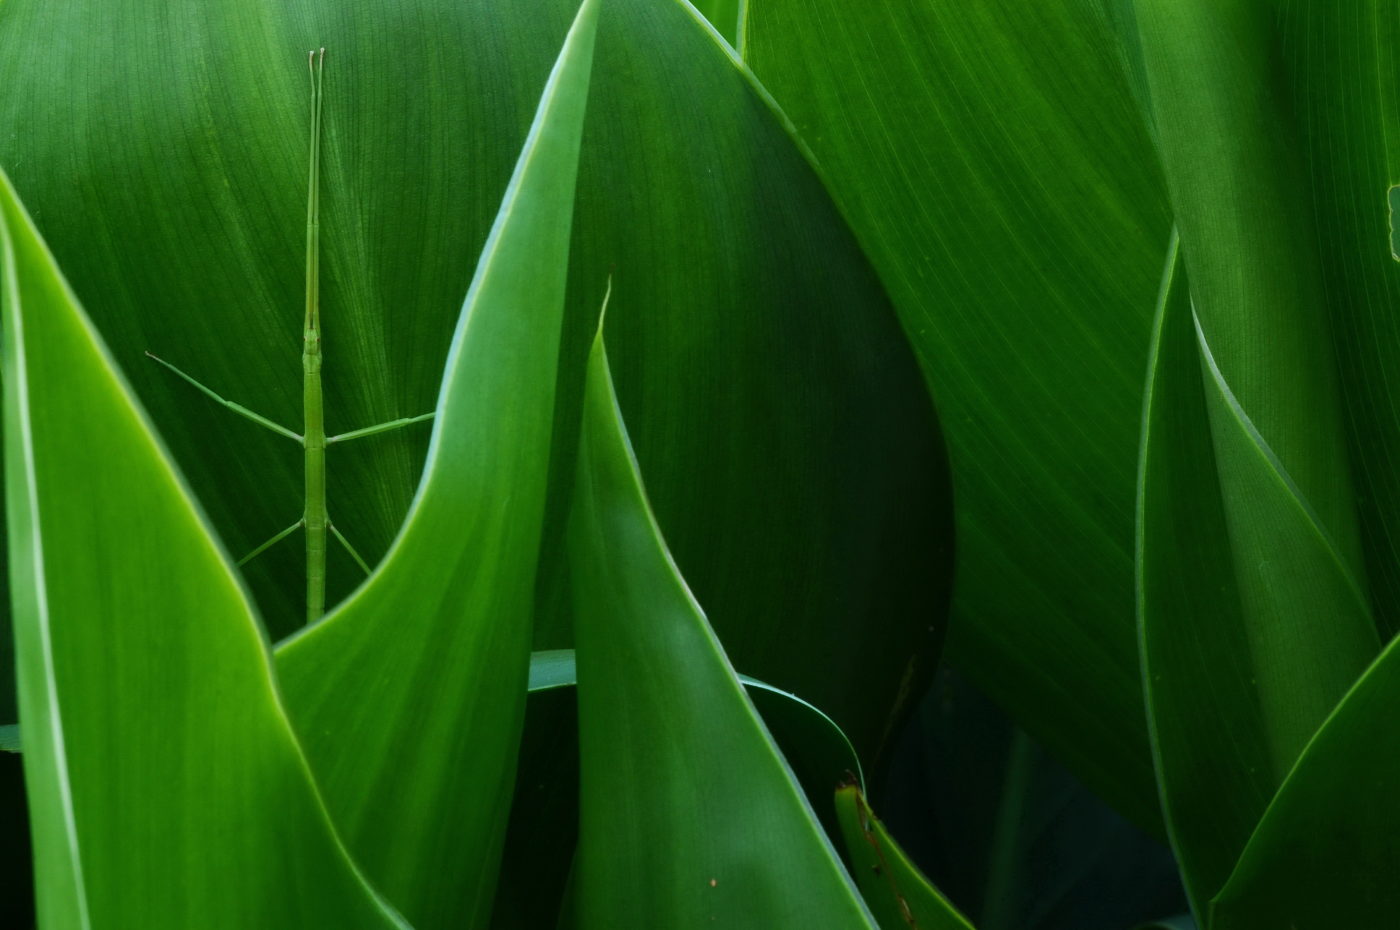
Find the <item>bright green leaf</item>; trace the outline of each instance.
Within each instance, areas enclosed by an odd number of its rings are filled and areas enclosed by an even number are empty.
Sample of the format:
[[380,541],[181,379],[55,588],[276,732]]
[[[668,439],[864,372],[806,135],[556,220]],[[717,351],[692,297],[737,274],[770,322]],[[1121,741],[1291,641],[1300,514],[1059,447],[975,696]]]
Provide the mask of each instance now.
[[884,930],[904,930],[911,927],[927,930],[973,930],[973,926],[917,868],[870,810],[860,788],[846,785],[835,792],[835,804],[846,851],[851,861],[860,889]]
[[419,928],[484,926],[489,917],[523,718],[541,521],[544,510],[576,173],[600,1],[585,0],[540,101],[539,110],[466,298],[445,373],[423,482],[403,530],[378,570],[342,607],[277,648],[282,688],[336,822],[367,873]]
[[106,348],[87,319],[4,175],[0,173],[0,264],[4,311],[4,422],[6,495],[26,781],[33,827],[38,910],[45,930],[99,928],[406,927],[365,883],[335,834],[277,694],[267,640],[239,578]]
[[575,601],[581,769],[580,836],[574,883],[578,926],[585,930],[624,927],[708,928],[714,926],[763,928],[874,927],[872,920],[668,552],[649,508],[611,384],[600,332],[591,357],[579,462],[579,484],[569,535]]

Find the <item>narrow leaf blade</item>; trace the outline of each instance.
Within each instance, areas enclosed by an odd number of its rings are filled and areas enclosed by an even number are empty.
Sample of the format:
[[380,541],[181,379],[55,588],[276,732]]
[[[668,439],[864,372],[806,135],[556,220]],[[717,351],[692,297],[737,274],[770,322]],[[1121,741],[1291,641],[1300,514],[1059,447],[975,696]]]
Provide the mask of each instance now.
[[575,506],[569,536],[574,589],[581,762],[581,821],[575,884],[578,925],[585,930],[629,926],[797,928],[874,927],[874,923],[670,557],[648,505],[613,392],[600,333],[590,359]]
[[901,930],[912,927],[928,930],[973,930],[973,926],[922,873],[892,838],[882,823],[872,813],[860,789],[852,784],[836,790],[834,800],[842,836],[861,891],[884,930]]

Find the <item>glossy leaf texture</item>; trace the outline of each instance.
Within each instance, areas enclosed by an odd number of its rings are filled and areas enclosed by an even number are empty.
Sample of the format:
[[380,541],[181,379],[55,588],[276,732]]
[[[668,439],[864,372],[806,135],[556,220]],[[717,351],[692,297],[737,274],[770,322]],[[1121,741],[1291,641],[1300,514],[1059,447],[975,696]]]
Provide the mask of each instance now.
[[580,755],[580,838],[574,878],[576,925],[583,930],[634,926],[791,928],[876,926],[665,546],[646,497],[613,390],[600,332],[591,356],[579,458],[578,487],[569,532],[577,647]]
[[949,658],[1118,808],[1143,825],[1159,825],[1141,700],[1133,626],[1132,536],[1136,437],[1151,310],[1171,222],[1153,150],[1107,17],[1093,0],[1029,4],[1018,2],[768,0],[750,7],[745,56],[794,122],[893,298],[945,424],[958,500],[958,569]]
[[587,99],[600,0],[584,0],[540,100],[539,109],[465,300],[445,371],[423,482],[400,535],[377,570],[340,608],[277,648],[277,665],[283,692],[337,824],[362,867],[418,928],[485,926],[489,918],[523,722],[540,533],[545,501],[578,155]]
[[[1379,650],[1359,532],[1349,457],[1339,371],[1329,319],[1328,255],[1317,232],[1318,205],[1298,193],[1308,189],[1302,139],[1279,61],[1278,7],[1270,2],[1161,3],[1138,0],[1135,6],[1151,106],[1178,221],[1191,296],[1168,299],[1158,362],[1163,390],[1153,392],[1144,447],[1142,555],[1144,663],[1169,821],[1196,911],[1221,887],[1264,805],[1321,723]],[[1203,387],[1190,383],[1191,340],[1199,358]]]
[[[150,348],[236,401],[284,422],[298,422],[305,144],[305,49],[325,46],[322,301],[328,430],[343,430],[431,410],[461,302],[577,0],[443,4],[434,0],[290,5],[259,0],[173,0],[156,11],[141,0],[81,5],[4,0],[0,15],[0,121],[27,130],[0,138],[0,154],[180,462],[231,550],[241,554],[293,520],[300,508],[301,462],[294,445],[224,412],[141,357]],[[559,496],[547,534],[542,647],[570,646],[560,542],[568,509],[583,368],[608,270],[614,271],[618,388],[663,526],[739,668],[826,709],[870,760],[905,697],[919,693],[941,641],[951,559],[947,473],[936,420],[888,300],[822,185],[763,96],[690,8],[673,0],[616,0],[604,7],[579,178],[552,483]],[[330,513],[359,550],[376,562],[405,516],[430,432],[425,426],[335,446],[328,457]],[[276,635],[288,633],[301,613],[302,556],[290,545],[251,562],[246,575]],[[360,573],[337,554],[330,567],[331,603],[348,594]]]
[[0,173],[0,277],[3,281],[5,475],[26,779],[32,821],[39,918],[45,928],[317,926],[407,927],[362,879],[336,835],[276,691],[268,643],[239,578],[104,344],[86,317],[7,179]]
[[1282,776],[1272,763],[1250,652],[1248,629],[1237,589],[1200,355],[1180,253],[1175,238],[1165,270],[1145,401],[1138,525],[1139,619],[1145,691],[1166,819],[1188,894],[1199,908],[1223,882]]
[[[615,0],[604,9],[593,99],[580,165],[580,197],[570,294],[601,296],[597,281],[579,280],[583,269],[615,264],[609,331],[616,387],[658,521],[736,667],[819,706],[838,723],[867,762],[874,759],[905,708],[929,678],[942,640],[952,559],[951,504],[941,435],[898,320],[862,252],[764,91],[685,3]],[[571,313],[561,382],[579,386],[595,321],[590,313]],[[573,484],[571,429],[576,429],[578,394],[560,420],[555,490],[562,507]],[[567,614],[542,617],[540,648],[568,645]],[[568,603],[568,595],[551,586],[555,603]]]
[[835,791],[834,801],[846,850],[862,893],[884,930],[900,930],[911,927],[927,930],[973,930],[973,926],[919,870],[889,834],[884,825],[875,817],[858,787],[847,786]]
[[1400,851],[1395,842],[1395,827],[1400,817],[1394,786],[1400,777],[1400,739],[1394,725],[1394,709],[1400,701],[1400,645],[1393,641],[1350,691],[1312,740],[1272,801],[1226,883],[1210,905],[1209,930],[1268,930],[1284,926],[1305,930],[1339,927],[1383,928],[1391,925],[1400,905],[1400,889],[1388,878],[1400,871]]
[[725,40],[732,46],[737,46],[737,36],[749,0],[700,0],[693,5]]

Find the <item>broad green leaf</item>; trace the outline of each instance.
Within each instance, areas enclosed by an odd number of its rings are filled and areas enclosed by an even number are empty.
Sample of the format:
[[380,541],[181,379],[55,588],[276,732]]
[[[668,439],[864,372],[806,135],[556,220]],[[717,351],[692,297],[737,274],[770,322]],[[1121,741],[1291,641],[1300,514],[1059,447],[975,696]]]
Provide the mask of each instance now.
[[1159,823],[1138,676],[1133,620],[1132,539],[1136,435],[1152,306],[1170,223],[1154,152],[1124,75],[1110,23],[1094,0],[957,2],[953,0],[766,0],[750,8],[745,56],[798,128],[886,286],[919,357],[947,433],[958,504],[958,563],[949,658],[1118,808],[1149,828]]
[[[1307,188],[1300,135],[1278,64],[1277,8],[1270,2],[1138,2],[1136,10],[1154,123],[1178,221],[1191,294],[1164,299],[1158,390],[1153,389],[1145,442],[1141,540],[1144,664],[1164,794],[1174,840],[1197,913],[1224,881],[1264,805],[1328,713],[1379,649],[1364,569],[1329,319],[1325,262]],[[1193,341],[1204,385],[1190,382]]]
[[871,811],[860,789],[852,785],[836,790],[834,800],[846,850],[862,893],[884,930],[901,930],[912,927],[928,930],[973,930],[973,926],[917,868]]
[[[1338,375],[1327,329],[1321,259],[1309,205],[1296,195],[1304,178],[1290,121],[1291,110],[1275,91],[1273,4],[1256,0],[1137,0],[1136,9],[1160,150],[1177,220],[1200,341],[1223,501],[1244,611],[1269,614],[1302,597],[1336,607],[1317,616],[1250,641],[1260,665],[1280,666],[1278,679],[1260,677],[1261,700],[1296,706],[1295,728],[1277,735],[1286,768],[1318,723],[1379,648],[1370,620],[1337,386]],[[1275,549],[1279,518],[1257,498],[1261,473],[1252,460],[1262,454],[1331,553],[1334,571],[1322,577],[1297,572]],[[1335,578],[1340,590],[1320,593]],[[1322,647],[1322,657],[1310,656],[1311,647]]]
[[1227,883],[1213,902],[1208,926],[1213,930],[1275,930],[1282,927],[1310,930],[1337,928],[1385,928],[1393,925],[1400,908],[1400,885],[1391,879],[1400,872],[1400,849],[1394,841],[1400,814],[1395,785],[1400,782],[1400,734],[1395,725],[1395,708],[1400,705],[1400,642],[1392,642],[1350,691],[1315,736],[1269,806]]
[[649,507],[613,391],[600,331],[591,356],[569,546],[575,600],[581,772],[579,849],[574,878],[576,921],[581,930],[623,927],[751,927],[755,928],[874,927],[873,921],[742,686],[665,545]]
[[17,753],[21,751],[20,735],[18,725],[6,725],[0,727],[0,751],[4,751]]
[[1138,522],[1139,622],[1149,726],[1154,741],[1165,817],[1187,891],[1199,911],[1223,882],[1282,776],[1272,765],[1262,707],[1258,697],[1245,614],[1239,598],[1208,407],[1207,390],[1185,276],[1175,238],[1164,273],[1145,401]]
[[5,466],[10,568],[39,916],[44,928],[324,926],[378,928],[407,926],[365,883],[335,834],[277,693],[267,640],[238,576],[104,344],[87,319],[4,174],[0,174],[0,278],[3,284]]
[[[230,549],[240,555],[294,520],[301,507],[302,467],[296,446],[224,412],[141,355],[153,350],[236,401],[283,422],[298,423],[306,130],[305,49],[325,46],[322,301],[327,428],[336,432],[432,409],[462,298],[578,0],[442,3],[437,0],[283,3],[266,0],[112,0],[97,5],[3,0],[0,20],[0,122],[26,131],[0,134],[0,152],[109,344],[125,366]],[[571,489],[582,373],[608,269],[620,302],[611,324],[619,390],[663,527],[739,667],[824,708],[869,760],[903,702],[920,692],[941,643],[952,551],[946,466],[931,406],[887,298],[826,192],[764,97],[689,7],[674,0],[614,0],[604,9],[580,168],[552,480],[540,647],[570,646],[560,542]],[[430,434],[426,425],[334,447],[328,465],[330,517],[372,562],[386,551],[407,511]],[[300,546],[283,544],[246,566],[248,582],[278,637],[299,622],[304,581]],[[330,566],[330,601],[345,597],[362,576],[338,551]]]
[[370,580],[336,611],[277,648],[282,689],[332,813],[353,854],[384,893],[420,928],[485,926],[490,913],[523,719],[540,530],[544,510],[576,173],[600,1],[584,0],[543,94],[536,117],[465,300],[446,368],[423,483],[400,535]]

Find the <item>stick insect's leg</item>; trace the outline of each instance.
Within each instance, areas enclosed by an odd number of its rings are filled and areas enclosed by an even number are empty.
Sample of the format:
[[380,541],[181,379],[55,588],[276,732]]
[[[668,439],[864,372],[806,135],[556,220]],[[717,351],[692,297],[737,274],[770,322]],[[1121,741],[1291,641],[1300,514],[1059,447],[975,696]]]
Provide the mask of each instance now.
[[328,522],[328,527],[333,536],[337,539],[367,575],[371,575],[371,568],[333,523]]
[[279,434],[301,443],[302,436],[256,413],[241,405],[224,398],[177,367],[147,351],[147,356],[165,367],[223,406]]
[[433,411],[419,416],[398,419],[332,436],[327,438],[327,444],[354,439],[386,432],[429,420],[436,416]]
[[239,560],[236,564],[241,567],[304,525],[304,519],[298,521],[272,537]]

